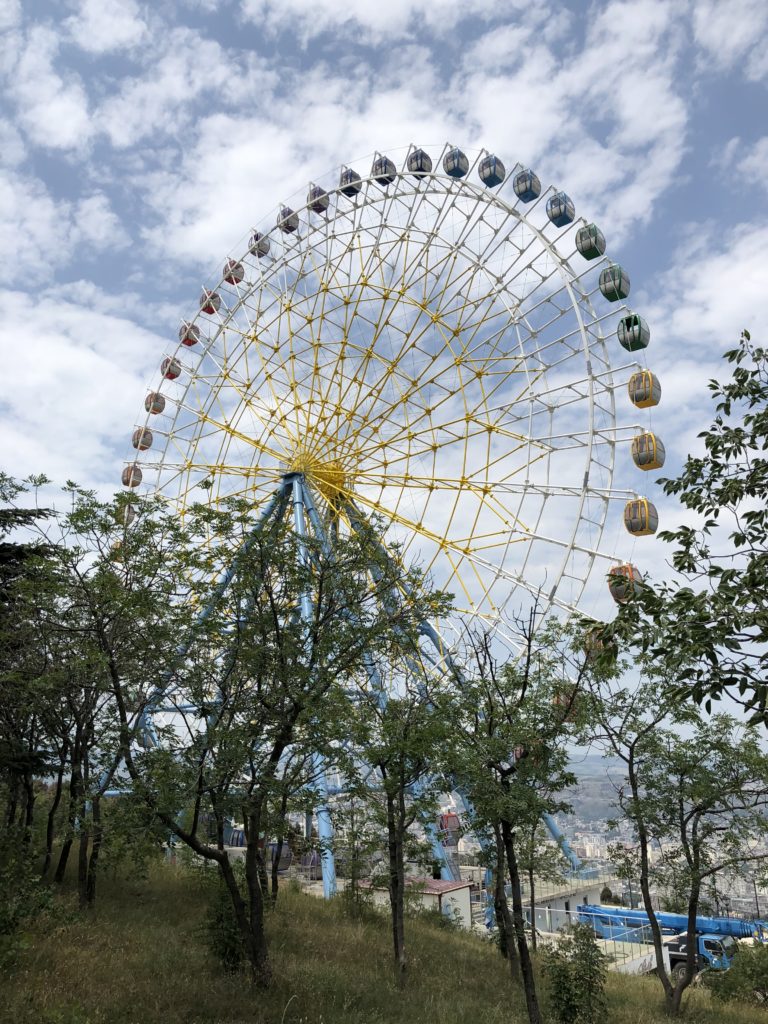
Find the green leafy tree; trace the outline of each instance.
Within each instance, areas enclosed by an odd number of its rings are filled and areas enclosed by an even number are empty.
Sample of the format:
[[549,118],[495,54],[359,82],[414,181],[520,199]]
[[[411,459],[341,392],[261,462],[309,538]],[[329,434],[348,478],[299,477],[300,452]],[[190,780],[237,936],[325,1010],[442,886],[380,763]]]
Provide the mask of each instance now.
[[[658,966],[663,964],[661,932],[652,899],[651,886],[673,873],[688,916],[686,969],[670,978],[662,965],[657,968],[668,1014],[679,1014],[683,997],[696,972],[696,925],[707,883],[721,872],[737,873],[766,860],[765,842],[768,837],[768,759],[754,730],[737,726],[734,720],[721,714],[705,722],[693,706],[680,706],[671,690],[656,674],[644,677],[638,687],[624,688],[619,681],[608,694],[603,680],[602,699],[597,706],[598,733],[608,754],[623,761],[625,778],[617,787],[618,805],[635,830],[636,847],[617,851],[625,870],[638,877],[644,908],[647,913]],[[651,854],[654,844],[664,851],[657,866],[653,866]],[[678,731],[683,723],[687,732]]]
[[386,881],[390,904],[394,960],[397,983],[403,988],[406,975],[405,915],[407,890],[406,860],[418,860],[426,866],[433,860],[429,842],[419,842],[413,838],[414,825],[423,831],[433,825],[437,817],[439,796],[447,787],[435,776],[436,750],[444,752],[450,736],[442,695],[429,685],[429,678],[418,660],[418,645],[402,636],[407,658],[396,665],[390,693],[386,694],[368,684],[357,705],[359,711],[357,741],[361,764],[370,764],[376,771],[372,774],[362,768],[368,780],[366,805],[386,844]]
[[602,1024],[606,1019],[607,1007],[604,993],[608,959],[599,947],[591,928],[584,924],[576,924],[560,937],[556,945],[545,948],[543,955],[543,973],[547,983],[549,1001],[558,1024]]
[[[132,746],[122,681],[115,679],[115,693],[124,740],[122,749],[133,785],[167,829],[201,857],[216,863],[227,891],[255,983],[269,985],[272,975],[264,917],[269,903],[267,840],[279,817],[283,796],[291,791],[291,765],[322,754],[331,768],[344,761],[343,747],[352,717],[351,692],[363,677],[366,658],[395,659],[404,636],[411,636],[433,603],[418,574],[403,571],[360,535],[337,539],[331,551],[311,540],[301,541],[282,520],[254,530],[252,509],[245,503],[233,503],[226,509],[189,511],[187,531],[199,531],[213,540],[196,546],[203,560],[192,577],[190,590],[205,613],[176,662],[168,687],[185,710],[187,728],[167,731],[160,746],[141,752]],[[225,840],[230,821],[243,822],[245,833],[245,873],[237,877]],[[392,590],[411,597],[393,606],[385,600]],[[314,783],[299,771],[292,784],[301,788]],[[217,586],[225,571],[231,578],[225,594]]]
[[[530,1023],[539,1024],[541,1017],[534,973],[525,927],[521,874],[527,837],[544,812],[555,813],[568,808],[558,795],[576,780],[567,767],[566,737],[579,729],[579,717],[588,714],[579,682],[583,664],[573,679],[565,672],[561,656],[562,633],[556,624],[535,640],[532,617],[521,629],[522,654],[518,662],[497,663],[488,635],[470,637],[467,667],[458,683],[452,704],[457,738],[452,770],[473,810],[472,830],[484,837],[489,848],[497,850],[495,901],[502,948],[509,956],[513,942],[516,949]],[[500,881],[502,865],[507,869],[512,898],[510,934],[505,891]]]
[[679,476],[661,481],[666,494],[677,496],[683,505],[700,519],[700,526],[686,525],[659,535],[676,545],[671,559],[682,580],[643,586],[635,598],[620,608],[612,630],[652,659],[663,661],[674,679],[679,699],[691,698],[707,706],[726,693],[745,708],[753,721],[768,724],[768,683],[765,676],[765,660],[768,649],[768,458],[768,350],[754,344],[748,332],[743,330],[738,346],[724,354],[732,369],[732,378],[723,384],[713,379],[708,386],[716,403],[713,423],[699,435],[705,445],[705,455],[688,457]]

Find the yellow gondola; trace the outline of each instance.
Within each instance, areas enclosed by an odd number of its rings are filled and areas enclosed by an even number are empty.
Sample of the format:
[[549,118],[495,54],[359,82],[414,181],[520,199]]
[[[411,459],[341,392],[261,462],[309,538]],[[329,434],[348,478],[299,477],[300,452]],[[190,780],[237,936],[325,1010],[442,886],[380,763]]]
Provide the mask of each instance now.
[[650,370],[642,370],[632,374],[628,383],[628,392],[630,400],[637,408],[644,409],[658,405],[661,397],[661,386],[658,378]]
[[645,471],[661,468],[665,461],[665,448],[660,439],[654,433],[644,433],[633,438],[631,448],[633,461],[638,468]]
[[658,513],[656,507],[646,497],[627,501],[624,511],[624,523],[627,530],[634,536],[646,536],[655,534],[658,526]]

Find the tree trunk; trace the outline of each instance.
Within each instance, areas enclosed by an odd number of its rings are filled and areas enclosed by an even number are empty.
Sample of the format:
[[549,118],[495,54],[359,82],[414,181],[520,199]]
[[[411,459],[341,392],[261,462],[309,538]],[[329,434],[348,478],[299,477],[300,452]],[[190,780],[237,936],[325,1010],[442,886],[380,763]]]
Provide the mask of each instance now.
[[245,872],[249,898],[248,931],[248,939],[246,946],[251,963],[252,977],[255,984],[265,988],[270,984],[272,977],[272,970],[269,958],[264,924],[265,908],[265,900],[268,890],[262,876],[266,875],[263,855],[259,847],[259,837],[261,822],[261,806],[259,802],[248,816],[248,836],[245,863]]
[[41,875],[44,880],[50,869],[55,831],[55,816],[61,800],[63,785],[63,777],[65,768],[67,752],[67,745],[62,749],[53,800],[47,816],[45,857]]
[[6,825],[10,830],[15,823],[18,802],[19,790],[19,782],[17,774],[12,774],[8,792],[5,817]]
[[22,782],[25,797],[24,814],[24,842],[29,843],[31,839],[31,833],[34,816],[35,797],[33,776],[25,771]]
[[76,828],[77,817],[81,786],[80,752],[81,732],[77,729],[71,763],[72,768],[70,777],[69,792],[68,825],[66,838],[63,843],[54,877],[54,882],[60,884],[64,878]]
[[[221,875],[228,890],[245,951],[251,968],[251,975],[253,983],[262,988],[268,988],[272,978],[272,971],[263,930],[263,916],[261,937],[257,933],[253,926],[253,914],[249,917],[228,856],[225,852],[222,859],[217,861]],[[255,887],[260,892],[258,880],[254,875]],[[247,862],[249,850],[247,850],[246,861]],[[246,877],[249,869],[246,865]],[[251,888],[249,883],[249,893]]]
[[696,973],[697,946],[696,927],[696,921],[700,896],[700,886],[698,882],[692,882],[688,908],[686,963],[686,971],[678,977],[670,998],[667,999],[667,1011],[670,1016],[678,1016],[681,1011],[682,998],[685,991],[691,984]]
[[503,843],[500,828],[494,824],[496,847],[496,861],[493,873],[494,879],[494,907],[496,923],[499,933],[499,946],[500,952],[508,961],[512,978],[516,981],[520,981],[520,970],[515,941],[514,927],[506,896],[505,883],[505,860]]
[[388,850],[389,872],[389,892],[392,922],[393,949],[397,984],[400,988],[404,988],[407,963],[405,954],[404,931],[404,894],[405,878],[402,827],[396,811],[394,795],[387,793],[386,799],[387,803]]
[[277,902],[279,886],[279,866],[284,844],[284,837],[280,834],[276,839],[273,861],[271,867],[271,902],[274,907]]
[[82,797],[80,805],[80,831],[78,847],[78,900],[81,908],[86,907],[87,901],[88,860],[91,832],[89,824],[90,806],[86,796],[88,789],[89,776],[87,755],[83,758],[82,773]]
[[78,857],[78,870],[77,874],[78,884],[78,901],[81,908],[85,907],[87,902],[88,861],[90,838],[90,831],[86,817],[88,812],[85,802],[82,807],[82,815],[79,822]]
[[535,883],[532,862],[528,869],[529,895],[529,899],[531,927],[531,947],[535,952],[537,949],[536,927],[535,924],[536,920],[535,907]]
[[516,938],[528,1016],[530,1024],[541,1024],[541,1015],[537,997],[534,973],[525,931],[521,884],[516,854],[514,847],[514,837],[511,823],[507,820],[502,820],[501,827],[505,853],[510,876],[513,902],[513,921]]
[[94,797],[92,810],[93,832],[91,850],[87,868],[86,891],[86,903],[91,907],[95,903],[98,865],[100,850],[103,838],[103,830],[101,822],[100,795],[96,793]]
[[271,901],[273,907],[277,902],[279,886],[279,870],[280,860],[284,844],[284,835],[287,815],[288,793],[286,786],[284,784],[281,796],[279,815],[279,825],[278,830],[279,834],[276,838],[276,842],[273,861],[271,867]]
[[631,749],[627,763],[627,772],[630,788],[640,851],[640,884],[643,903],[650,925],[656,958],[656,973],[664,991],[666,1013],[673,1013],[672,1007],[674,987],[664,967],[662,938],[661,932],[652,902],[650,886],[649,838],[645,820],[641,811],[640,790],[635,763],[634,750]]

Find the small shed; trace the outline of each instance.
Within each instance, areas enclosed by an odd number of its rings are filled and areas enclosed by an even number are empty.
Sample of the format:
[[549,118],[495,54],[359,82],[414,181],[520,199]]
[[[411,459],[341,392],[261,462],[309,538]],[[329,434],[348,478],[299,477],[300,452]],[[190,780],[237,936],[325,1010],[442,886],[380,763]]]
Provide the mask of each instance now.
[[[417,902],[427,910],[436,910],[455,919],[460,926],[469,930],[472,926],[471,897],[472,884],[469,880],[456,882],[415,876],[406,876],[406,885],[410,898]],[[372,886],[374,903],[389,906],[389,891],[385,887]]]

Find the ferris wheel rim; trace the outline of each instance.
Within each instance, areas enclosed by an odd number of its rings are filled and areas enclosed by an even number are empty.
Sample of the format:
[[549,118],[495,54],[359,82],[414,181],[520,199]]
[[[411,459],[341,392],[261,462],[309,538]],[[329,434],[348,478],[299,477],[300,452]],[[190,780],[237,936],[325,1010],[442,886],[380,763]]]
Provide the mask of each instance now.
[[[588,405],[590,416],[586,443],[588,466],[596,435],[594,419],[594,386],[596,377],[611,373],[610,359],[606,356],[604,369],[598,374],[593,373],[590,356],[591,352],[579,304],[573,290],[574,282],[582,275],[575,275],[569,263],[570,257],[562,257],[555,245],[555,241],[565,232],[561,232],[551,240],[541,231],[526,223],[526,217],[499,196],[500,189],[511,177],[520,165],[518,165],[506,177],[498,188],[491,189],[463,179],[446,181],[444,176],[436,172],[424,176],[416,181],[415,187],[411,181],[412,175],[403,170],[397,170],[383,197],[374,191],[377,184],[375,175],[360,176],[361,192],[365,190],[365,202],[358,203],[356,196],[353,202],[353,209],[358,210],[375,208],[408,194],[415,203],[415,196],[432,195],[451,196],[454,203],[459,195],[465,198],[468,193],[477,204],[492,202],[503,209],[505,216],[524,222],[537,236],[541,245],[545,247],[555,266],[553,273],[559,272],[570,295],[572,308],[577,311],[578,332],[581,336],[587,370],[584,378],[588,385],[589,393]],[[601,464],[608,472],[609,482],[607,487],[588,488],[589,470],[585,474],[580,496],[579,512],[574,521],[569,542],[552,538],[551,543],[565,547],[565,553],[555,581],[547,598],[550,604],[563,604],[554,599],[569,556],[577,548],[588,552],[592,561],[601,554],[598,549],[607,516],[607,493],[611,491],[613,471],[614,445],[607,444],[611,462],[609,468]],[[261,262],[256,260],[254,264],[259,274],[242,293],[239,284],[234,288],[238,300],[224,308],[223,315],[216,312],[213,328],[207,341],[200,349],[200,365],[205,356],[210,354],[219,338],[229,329],[233,319],[255,292],[266,287]],[[590,549],[577,543],[583,508],[587,497],[601,495],[603,513],[599,520],[597,541]],[[178,423],[180,411],[184,410],[186,398],[196,379],[194,370],[189,376],[181,399],[177,401],[175,415],[168,433],[169,440]],[[304,243],[308,246],[313,230],[308,223],[303,236],[297,229],[287,241],[297,249]],[[284,253],[280,260],[275,259],[271,274],[279,276],[281,272],[285,282],[286,262]],[[299,208],[290,212],[299,214],[299,225],[303,224],[302,217],[310,218],[310,206],[308,202]],[[158,468],[157,479],[159,483],[163,465],[172,466],[171,462],[165,458],[169,442],[167,441]],[[615,423],[615,405],[612,388],[602,390],[608,397],[611,407],[610,412]],[[607,317],[599,317],[590,303],[590,327],[594,326]],[[210,324],[199,312],[190,322],[195,325]],[[474,263],[474,272],[487,276],[492,285],[489,273],[486,268]],[[514,579],[514,575],[498,568],[496,578]],[[553,191],[552,187],[543,191],[536,203],[537,206]],[[144,428],[151,429],[151,415],[149,411],[144,419]],[[180,341],[174,352],[172,359],[185,351]],[[530,536],[539,537],[540,518],[534,530],[530,531]],[[333,217],[323,217],[327,222],[334,221],[349,211],[344,214],[335,213]],[[598,335],[599,342],[605,350],[605,338],[600,329]],[[527,491],[537,491],[538,484],[526,484]],[[404,181],[409,185],[409,192],[399,190]],[[589,302],[589,294],[584,292],[578,298]],[[515,583],[525,586],[524,578],[516,578]],[[269,455],[276,457],[278,462],[280,453],[273,451]],[[485,150],[481,152],[475,161],[475,166]],[[604,265],[608,260],[601,260],[598,265]],[[390,474],[391,482],[395,482],[395,476]],[[217,285],[221,289],[222,281],[221,277]],[[274,293],[275,298],[282,293],[278,291]],[[341,191],[339,186],[335,191],[339,195]],[[406,481],[402,479],[403,491]],[[533,442],[529,433],[528,442]],[[290,465],[286,465],[285,470],[291,469]],[[411,528],[416,524],[406,523]],[[465,550],[463,556],[470,557]],[[373,197],[367,197],[372,190]],[[542,492],[547,487],[541,485]],[[274,475],[270,478],[274,483]],[[385,219],[382,215],[382,225]]]

